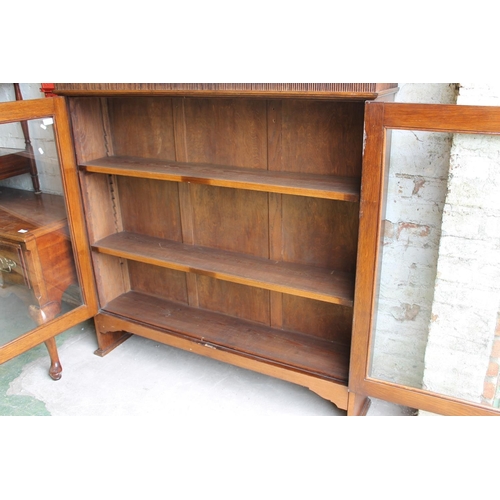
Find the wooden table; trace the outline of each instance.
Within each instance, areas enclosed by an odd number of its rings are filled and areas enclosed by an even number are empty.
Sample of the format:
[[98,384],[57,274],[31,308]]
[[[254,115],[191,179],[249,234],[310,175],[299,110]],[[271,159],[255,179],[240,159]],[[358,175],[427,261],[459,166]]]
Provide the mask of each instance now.
[[[14,293],[27,305],[29,314],[37,326],[53,320],[60,312],[63,294],[70,286],[78,283],[69,235],[64,200],[62,196],[47,194],[36,194],[30,191],[0,187],[0,296],[7,296]],[[49,374],[55,381],[61,378],[62,368],[59,360],[55,338],[53,337],[45,342],[51,359]]]

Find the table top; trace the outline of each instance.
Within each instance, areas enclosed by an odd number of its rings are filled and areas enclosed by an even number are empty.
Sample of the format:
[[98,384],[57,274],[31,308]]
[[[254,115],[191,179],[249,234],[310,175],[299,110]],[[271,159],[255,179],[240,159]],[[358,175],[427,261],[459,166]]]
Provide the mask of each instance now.
[[67,216],[63,196],[43,193],[39,194],[29,191],[0,186],[0,237],[6,238],[17,241],[26,241],[63,227],[67,225]]

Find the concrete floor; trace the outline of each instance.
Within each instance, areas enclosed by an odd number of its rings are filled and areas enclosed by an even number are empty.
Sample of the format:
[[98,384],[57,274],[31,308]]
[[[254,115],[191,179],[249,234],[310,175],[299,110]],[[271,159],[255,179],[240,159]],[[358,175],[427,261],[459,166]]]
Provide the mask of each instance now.
[[[87,321],[59,335],[57,341],[63,372],[62,380],[54,381],[48,376],[49,358],[44,345],[40,345],[0,366],[0,415],[23,416],[153,416],[180,417],[193,415],[220,416],[346,416],[345,412],[306,388],[167,346],[139,337],[134,336],[103,358],[93,355],[97,346],[93,321]],[[393,415],[412,415],[410,410],[379,401],[374,401],[368,416]],[[2,299],[0,303],[0,313],[4,335],[10,336],[7,318],[12,312],[12,304]],[[18,325],[20,313],[13,315]]]

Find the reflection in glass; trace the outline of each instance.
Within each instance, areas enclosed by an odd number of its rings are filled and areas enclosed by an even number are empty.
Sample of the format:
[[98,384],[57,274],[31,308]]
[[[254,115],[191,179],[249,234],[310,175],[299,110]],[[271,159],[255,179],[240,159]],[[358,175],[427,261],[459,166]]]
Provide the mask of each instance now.
[[[44,323],[82,304],[69,233],[59,164],[52,123],[49,118],[0,125],[0,347]],[[35,193],[39,182],[41,193]],[[36,173],[39,180],[33,178]]]
[[399,153],[390,158],[387,193],[381,228],[380,262],[370,377],[498,407],[498,356],[500,352],[500,333],[498,325],[500,301],[500,137],[491,136],[401,131],[392,131],[393,150]]

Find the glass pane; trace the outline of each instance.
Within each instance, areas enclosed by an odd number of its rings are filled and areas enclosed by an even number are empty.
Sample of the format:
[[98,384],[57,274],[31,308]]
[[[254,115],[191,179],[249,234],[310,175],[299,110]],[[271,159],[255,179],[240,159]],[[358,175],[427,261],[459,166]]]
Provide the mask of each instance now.
[[0,346],[82,304],[81,296],[69,233],[61,175],[52,119],[48,118],[0,125]]
[[499,407],[499,384],[500,330],[498,322],[500,303],[500,137],[494,136],[417,132],[393,130],[385,207],[382,217],[378,284],[370,372],[371,377],[487,405]]

